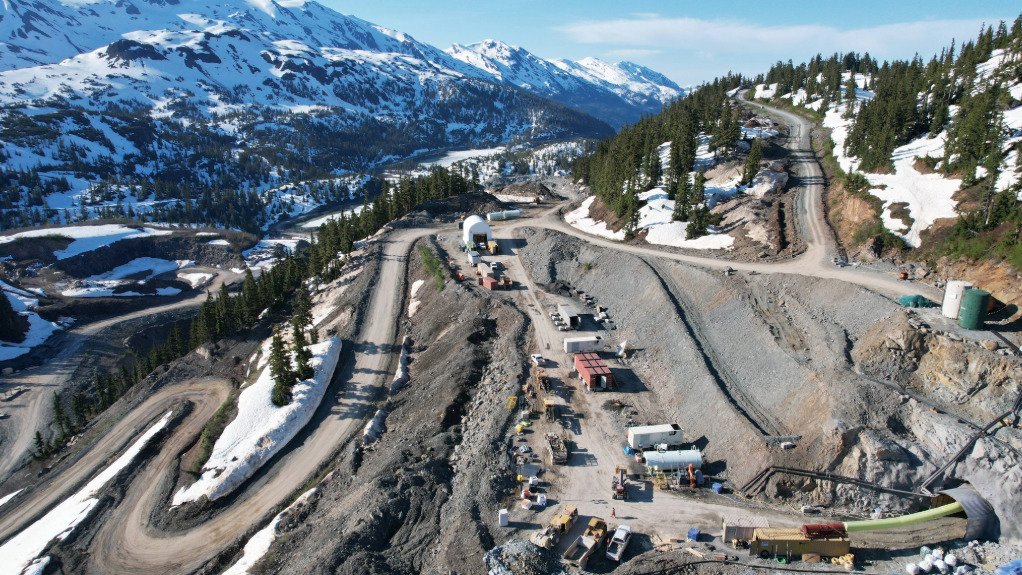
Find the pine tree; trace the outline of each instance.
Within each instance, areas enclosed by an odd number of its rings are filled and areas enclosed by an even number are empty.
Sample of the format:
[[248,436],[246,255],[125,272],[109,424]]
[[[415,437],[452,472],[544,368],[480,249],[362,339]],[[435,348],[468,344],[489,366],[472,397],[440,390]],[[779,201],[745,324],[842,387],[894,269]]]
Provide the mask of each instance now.
[[761,138],[756,138],[752,143],[749,154],[746,160],[741,184],[749,184],[759,171],[759,165],[762,159],[763,151],[763,146]]
[[[296,321],[292,324],[293,330],[293,346],[295,362],[295,375],[298,380],[306,380],[310,378],[315,374],[310,364],[312,354],[307,345],[304,329],[305,326]],[[299,319],[296,316],[295,320]]]
[[269,362],[269,367],[274,383],[272,394],[272,400],[275,405],[282,406],[290,402],[291,398],[291,389],[296,382],[295,375],[282,338],[279,332],[275,330],[271,343]]
[[691,200],[691,194],[689,178],[687,174],[683,174],[678,183],[678,190],[675,199],[674,209],[672,215],[672,221],[686,221],[689,216],[689,211]]
[[35,448],[36,458],[41,459],[49,455],[49,447],[47,443],[43,438],[41,432],[37,430],[34,437],[34,444]]
[[15,311],[8,297],[6,292],[0,291],[0,340],[12,343],[19,343],[24,341],[27,330],[28,324],[26,319]]

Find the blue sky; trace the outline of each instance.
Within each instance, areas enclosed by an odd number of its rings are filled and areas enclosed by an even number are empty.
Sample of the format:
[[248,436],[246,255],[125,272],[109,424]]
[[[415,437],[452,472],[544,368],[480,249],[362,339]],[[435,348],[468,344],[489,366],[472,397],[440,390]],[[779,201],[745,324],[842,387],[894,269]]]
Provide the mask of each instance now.
[[757,74],[779,59],[800,62],[818,52],[865,50],[880,58],[908,58],[917,52],[927,57],[954,38],[973,38],[982,22],[1012,21],[1021,11],[1017,0],[963,1],[858,0],[854,2],[800,1],[777,2],[734,0],[728,2],[665,0],[475,0],[318,0],[332,8],[408,34],[444,49],[452,43],[468,44],[490,37],[523,47],[543,57],[579,59],[588,55],[612,61],[626,59],[655,68],[684,86],[700,82],[731,70]]

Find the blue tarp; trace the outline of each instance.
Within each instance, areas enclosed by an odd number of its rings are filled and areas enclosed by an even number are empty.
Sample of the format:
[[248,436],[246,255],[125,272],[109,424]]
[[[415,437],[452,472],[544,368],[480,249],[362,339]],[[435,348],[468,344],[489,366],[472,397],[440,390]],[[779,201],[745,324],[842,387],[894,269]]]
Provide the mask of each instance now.
[[996,575],[1022,575],[1022,559],[1018,559],[1001,566],[995,572]]

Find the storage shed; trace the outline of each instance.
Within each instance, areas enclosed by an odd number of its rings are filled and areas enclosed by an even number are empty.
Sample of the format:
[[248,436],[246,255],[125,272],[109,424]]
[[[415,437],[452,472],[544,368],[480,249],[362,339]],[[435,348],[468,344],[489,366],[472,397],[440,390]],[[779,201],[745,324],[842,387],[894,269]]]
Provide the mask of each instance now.
[[463,241],[468,249],[472,249],[481,243],[485,245],[493,239],[492,230],[485,220],[481,216],[473,215],[465,219],[463,223]]
[[557,305],[557,311],[565,322],[572,328],[578,328],[581,324],[580,314],[577,308],[570,304],[562,303]]
[[611,389],[616,387],[613,374],[606,362],[600,356],[593,352],[575,353],[574,360],[574,366],[580,377],[590,391],[600,389],[598,390]]

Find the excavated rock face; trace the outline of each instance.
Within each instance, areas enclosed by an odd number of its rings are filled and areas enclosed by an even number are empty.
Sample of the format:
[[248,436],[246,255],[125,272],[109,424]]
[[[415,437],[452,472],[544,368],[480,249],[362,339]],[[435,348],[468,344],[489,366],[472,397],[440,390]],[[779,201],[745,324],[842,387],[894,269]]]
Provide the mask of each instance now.
[[[888,427],[900,443],[907,460],[897,459],[888,461],[888,480],[908,469],[908,484],[918,483],[949,461],[963,448],[973,445],[955,465],[928,487],[932,490],[940,487],[969,483],[992,504],[1001,521],[1002,540],[1012,542],[1022,540],[1022,529],[1015,518],[1022,516],[1022,469],[1022,433],[1018,426],[1018,416],[1011,416],[991,428],[990,435],[974,440],[977,429],[961,422],[960,417],[981,428],[1010,410],[1022,390],[1022,364],[1016,356],[1006,355],[995,340],[972,342],[955,335],[931,331],[905,313],[900,313],[891,321],[874,326],[853,350],[852,357],[863,372],[878,379],[896,381],[928,404],[907,398],[899,419],[890,421]],[[881,461],[893,454],[891,450],[881,446],[873,455]]]

